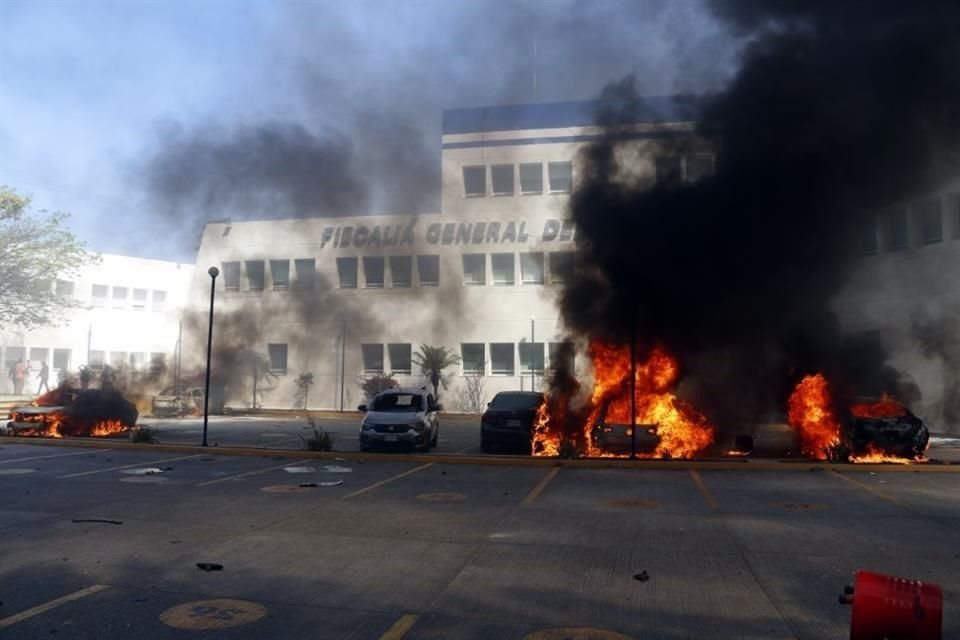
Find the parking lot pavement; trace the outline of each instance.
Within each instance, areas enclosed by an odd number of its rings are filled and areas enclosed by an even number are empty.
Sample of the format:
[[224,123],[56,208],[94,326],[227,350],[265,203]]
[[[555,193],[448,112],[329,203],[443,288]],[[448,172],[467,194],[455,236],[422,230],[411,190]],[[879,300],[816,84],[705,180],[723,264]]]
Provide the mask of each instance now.
[[[225,416],[213,416],[208,419],[208,442],[221,446],[256,447],[275,449],[303,449],[303,439],[312,435],[312,430],[305,418],[297,417]],[[474,416],[444,415],[441,420],[437,447],[431,451],[439,453],[480,453],[479,417]],[[147,417],[140,420],[140,424],[149,426],[156,431],[157,437],[162,443],[195,445],[201,443],[203,418],[156,419]],[[333,450],[343,452],[359,452],[358,432],[361,414],[347,413],[342,415],[324,414],[314,416],[315,423],[333,437]]]
[[[481,466],[383,460],[341,462],[312,459],[191,454],[0,444],[0,638],[193,638],[199,629],[216,630],[217,638],[497,639],[580,638],[839,638],[848,635],[849,609],[836,604],[836,595],[857,569],[863,568],[941,584],[945,595],[944,638],[960,636],[960,473],[842,473],[831,471],[777,471]],[[548,636],[536,634],[556,628],[594,630]],[[217,563],[223,570],[202,571],[196,563]]]

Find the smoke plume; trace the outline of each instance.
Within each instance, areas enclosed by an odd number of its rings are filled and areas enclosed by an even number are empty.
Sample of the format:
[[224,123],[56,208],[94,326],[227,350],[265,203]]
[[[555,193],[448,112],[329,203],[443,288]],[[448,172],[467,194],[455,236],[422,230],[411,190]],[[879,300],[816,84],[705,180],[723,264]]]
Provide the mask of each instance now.
[[[681,358],[687,381],[681,391],[722,426],[778,412],[800,375],[824,371],[842,399],[894,390],[909,402],[917,392],[888,364],[880,341],[868,336],[845,336],[828,307],[861,255],[859,241],[866,219],[883,207],[923,193],[958,171],[949,154],[960,146],[960,6],[953,2],[924,2],[924,8],[897,2],[783,2],[713,2],[713,12],[744,39],[740,68],[726,89],[701,99],[698,135],[715,150],[715,175],[690,184],[658,182],[632,175],[615,133],[584,151],[582,179],[571,200],[570,214],[578,230],[580,272],[564,292],[561,309],[566,323],[578,335],[628,342],[633,331],[648,349],[658,342]],[[645,106],[630,78],[606,88],[597,122],[624,122]],[[660,153],[681,156],[697,150],[696,143],[665,141]]]

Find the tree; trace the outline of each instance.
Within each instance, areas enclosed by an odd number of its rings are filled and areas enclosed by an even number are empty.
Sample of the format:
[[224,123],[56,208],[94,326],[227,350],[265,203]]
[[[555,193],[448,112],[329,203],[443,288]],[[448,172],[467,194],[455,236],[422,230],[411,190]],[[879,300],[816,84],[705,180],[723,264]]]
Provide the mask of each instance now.
[[458,392],[460,408],[467,413],[480,414],[484,412],[486,408],[486,402],[485,379],[481,368],[480,372],[466,372],[464,376],[464,383],[462,388]]
[[21,326],[26,329],[59,324],[68,309],[83,306],[80,302],[67,295],[54,295],[53,285],[56,278],[67,279],[76,277],[81,267],[99,262],[99,257],[88,252],[83,244],[66,227],[67,214],[60,212],[30,212],[30,198],[19,194],[11,188],[0,185],[0,326]]
[[307,410],[307,399],[310,387],[314,384],[314,377],[311,371],[306,373],[302,373],[296,378],[295,383],[297,387],[297,392],[295,401],[298,409],[301,403],[302,405],[302,409]]
[[421,345],[419,351],[412,355],[413,363],[420,367],[422,374],[429,379],[433,388],[435,398],[439,397],[438,391],[441,384],[445,390],[448,384],[443,374],[445,368],[460,363],[460,357],[445,347],[439,346]]
[[370,402],[378,394],[388,389],[399,388],[398,382],[389,373],[378,373],[366,378],[361,378],[360,385],[365,395],[367,402]]

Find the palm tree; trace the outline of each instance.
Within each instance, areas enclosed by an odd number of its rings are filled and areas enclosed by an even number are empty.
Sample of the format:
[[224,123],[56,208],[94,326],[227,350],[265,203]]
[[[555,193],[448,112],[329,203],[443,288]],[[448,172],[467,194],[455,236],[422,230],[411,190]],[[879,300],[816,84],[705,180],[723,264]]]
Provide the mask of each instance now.
[[412,361],[420,368],[423,375],[430,379],[434,392],[434,397],[438,398],[438,388],[441,384],[445,389],[447,385],[443,373],[445,368],[460,363],[460,357],[445,347],[439,346],[421,345],[419,351],[413,354]]

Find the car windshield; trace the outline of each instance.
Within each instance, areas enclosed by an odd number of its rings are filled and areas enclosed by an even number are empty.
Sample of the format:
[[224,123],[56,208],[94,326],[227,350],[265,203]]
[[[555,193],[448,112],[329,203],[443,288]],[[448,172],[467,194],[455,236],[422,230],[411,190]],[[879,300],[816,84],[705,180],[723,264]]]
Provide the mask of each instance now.
[[422,410],[422,396],[414,394],[392,393],[378,396],[374,399],[371,411],[382,412],[418,412]]
[[503,410],[522,410],[537,409],[543,400],[541,394],[526,393],[499,393],[494,398],[490,406],[494,409]]

